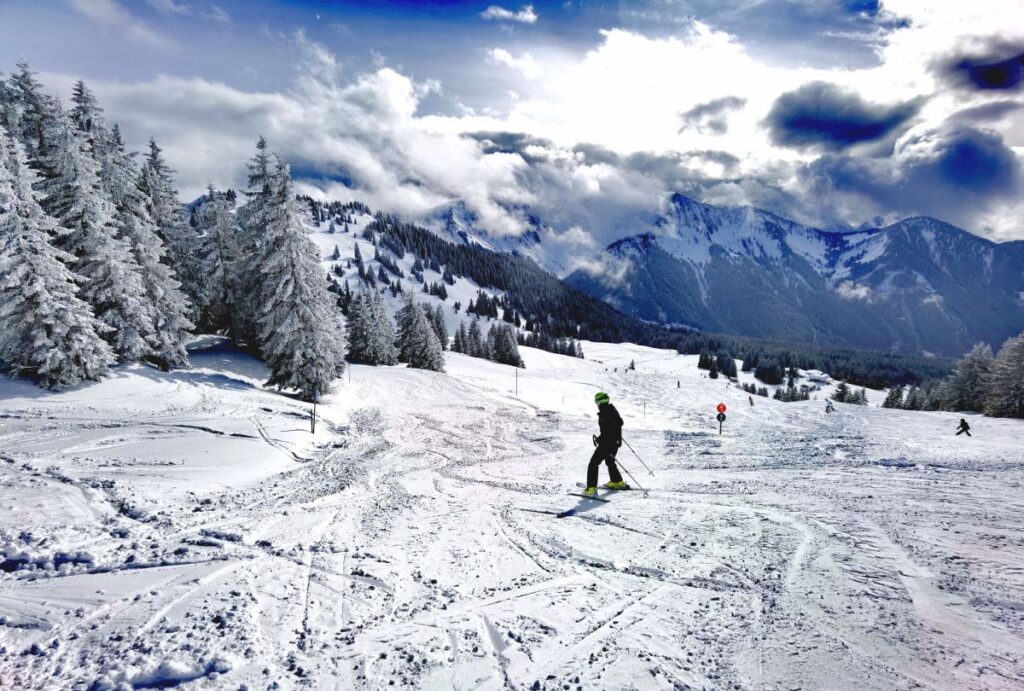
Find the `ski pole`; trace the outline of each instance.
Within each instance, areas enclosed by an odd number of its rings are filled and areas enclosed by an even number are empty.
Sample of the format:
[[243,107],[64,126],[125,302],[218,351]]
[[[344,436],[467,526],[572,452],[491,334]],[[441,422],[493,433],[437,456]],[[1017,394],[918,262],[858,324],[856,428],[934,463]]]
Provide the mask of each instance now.
[[638,459],[648,471],[651,476],[655,476],[653,472],[625,439],[622,439],[623,442]]
[[622,468],[622,470],[626,472],[627,476],[635,483],[638,489],[640,489],[645,497],[649,494],[648,490],[644,489],[635,479],[625,466],[621,464],[621,462],[616,461],[617,465]]

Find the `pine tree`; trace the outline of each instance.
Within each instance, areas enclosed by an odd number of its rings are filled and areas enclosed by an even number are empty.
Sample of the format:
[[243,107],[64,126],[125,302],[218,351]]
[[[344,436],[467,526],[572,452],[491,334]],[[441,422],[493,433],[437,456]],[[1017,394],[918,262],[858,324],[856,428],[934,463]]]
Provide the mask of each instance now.
[[443,352],[439,341],[423,310],[410,293],[396,315],[398,338],[399,361],[406,362],[412,368],[440,371],[444,370]]
[[231,333],[234,339],[243,343],[254,349],[259,340],[257,329],[259,306],[261,264],[262,258],[267,251],[264,244],[267,234],[268,216],[273,194],[272,185],[271,156],[266,138],[260,136],[257,141],[255,154],[248,164],[248,188],[245,193],[248,199],[238,210],[236,219],[234,243],[238,253],[238,260],[233,266],[229,283],[233,287],[235,299],[231,316]]
[[438,304],[429,314],[432,326],[443,350],[448,350],[448,334],[442,306]]
[[47,136],[49,143],[44,165],[51,175],[37,185],[43,194],[42,207],[68,232],[60,237],[61,248],[74,257],[71,269],[82,278],[80,297],[90,305],[97,319],[109,328],[104,335],[121,362],[135,361],[153,355],[154,328],[152,310],[146,299],[146,292],[141,270],[131,251],[129,243],[117,237],[113,206],[105,196],[98,172],[99,167],[84,141],[73,129],[66,114],[58,110]]
[[852,394],[849,386],[845,381],[841,381],[837,386],[832,396],[832,400],[836,402],[847,402]]
[[11,75],[5,94],[10,103],[5,103],[5,118],[11,134],[19,140],[23,146],[30,165],[35,171],[43,171],[45,167],[43,161],[49,150],[48,138],[53,126],[53,121],[57,107],[55,100],[43,92],[42,86],[28,62],[20,59],[17,64],[17,71]]
[[484,353],[480,356],[493,361],[495,358],[495,348],[497,335],[493,327],[488,330],[484,345]]
[[354,297],[350,306],[348,319],[349,359],[353,362],[372,365],[394,365],[397,361],[397,351],[395,347],[395,333],[380,294],[365,288]]
[[456,330],[451,349],[454,352],[462,354],[466,354],[466,344],[468,336],[464,322],[460,322],[458,329]]
[[993,363],[992,348],[986,344],[978,343],[958,362],[953,372],[947,380],[943,393],[944,405],[948,410],[959,411],[984,411],[988,376]]
[[194,297],[196,318],[201,327],[211,332],[220,332],[230,329],[231,317],[242,286],[236,284],[237,278],[236,268],[240,259],[231,201],[228,195],[217,192],[211,183],[201,209],[198,228],[200,232],[197,262],[201,269],[196,284],[190,292]]
[[[80,82],[83,94],[79,117],[92,126],[96,140],[103,149],[103,165],[101,179],[115,207],[115,224],[120,238],[129,244],[134,260],[138,264],[145,289],[145,296],[153,331],[148,339],[152,349],[147,358],[164,371],[188,365],[186,347],[189,330],[194,326],[188,317],[190,307],[171,268],[165,261],[166,251],[150,211],[160,208],[144,191],[145,179],[136,169],[119,138],[108,137],[103,130],[89,93]],[[206,272],[204,267],[193,280],[198,283]],[[197,256],[200,247],[193,249]]]
[[75,84],[72,91],[72,102],[74,106],[70,114],[71,121],[89,145],[100,162],[104,159],[102,150],[106,145],[110,135],[107,131],[103,118],[101,109],[92,91],[88,89],[83,80],[79,79]]
[[140,186],[148,201],[148,211],[157,228],[158,235],[167,248],[171,264],[187,282],[201,269],[194,264],[195,248],[195,235],[190,233],[182,211],[182,204],[178,198],[174,183],[174,172],[168,165],[162,155],[162,150],[153,139],[149,140],[149,148],[142,170]]
[[888,392],[882,404],[882,408],[887,408],[894,409],[902,407],[904,392],[904,387],[900,385],[892,387]]
[[114,360],[112,351],[99,334],[105,329],[94,317],[88,305],[77,297],[76,277],[66,267],[74,258],[50,245],[49,237],[58,232],[56,223],[41,210],[32,188],[35,178],[21,144],[0,123],[0,358],[14,374],[29,373],[45,388],[56,389],[100,378]]
[[305,400],[311,400],[331,390],[332,382],[344,369],[344,327],[321,272],[319,250],[308,237],[296,202],[288,166],[278,160],[270,185],[270,194],[263,210],[263,236],[259,242],[261,271],[257,322],[260,351],[271,374],[266,385],[284,389],[298,390]]
[[521,368],[525,366],[520,354],[514,331],[510,325],[504,324],[496,324],[490,331],[495,334],[494,343],[494,361],[503,364],[510,365]]
[[904,401],[903,408],[907,410],[923,410],[926,403],[926,399],[924,391],[919,387],[914,386],[909,390]]
[[465,344],[466,349],[465,353],[473,357],[486,358],[486,350],[478,319],[474,318],[469,327]]
[[1024,331],[1017,336],[1009,339],[1003,344],[991,366],[985,411],[988,416],[1024,418]]

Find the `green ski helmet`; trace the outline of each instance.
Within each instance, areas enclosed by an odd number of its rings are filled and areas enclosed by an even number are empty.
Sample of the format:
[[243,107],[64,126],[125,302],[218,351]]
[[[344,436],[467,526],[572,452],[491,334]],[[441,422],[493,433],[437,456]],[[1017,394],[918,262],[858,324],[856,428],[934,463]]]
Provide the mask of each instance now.
[[595,403],[599,405],[610,402],[610,398],[608,394],[604,392],[598,392],[594,398]]

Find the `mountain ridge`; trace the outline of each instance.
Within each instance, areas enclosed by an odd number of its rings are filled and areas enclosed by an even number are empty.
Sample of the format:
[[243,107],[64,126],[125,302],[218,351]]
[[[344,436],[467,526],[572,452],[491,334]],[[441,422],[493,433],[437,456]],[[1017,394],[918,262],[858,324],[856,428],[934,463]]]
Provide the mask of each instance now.
[[842,231],[813,228],[756,207],[716,207],[676,193],[669,200],[668,209],[649,230],[614,241],[601,252],[598,271],[578,270],[566,277],[566,282],[639,318],[660,323],[682,323],[700,329],[762,337],[789,337],[814,343],[958,356],[977,340],[996,345],[1024,328],[1024,242],[996,243],[939,220],[924,216],[910,217],[884,227]]

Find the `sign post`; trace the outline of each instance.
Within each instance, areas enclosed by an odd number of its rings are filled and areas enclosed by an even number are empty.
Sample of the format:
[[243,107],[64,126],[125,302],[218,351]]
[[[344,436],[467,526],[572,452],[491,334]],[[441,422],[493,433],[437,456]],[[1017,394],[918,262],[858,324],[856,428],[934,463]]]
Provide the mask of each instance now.
[[722,430],[723,424],[726,419],[725,410],[726,412],[727,408],[725,404],[720,402],[715,409],[718,411],[716,418],[719,423],[719,432],[721,436]]
[[316,407],[318,400],[318,391],[314,389],[313,398],[313,405],[311,413],[311,433],[315,434],[316,411]]

